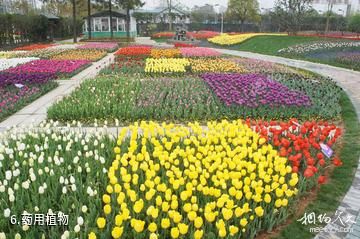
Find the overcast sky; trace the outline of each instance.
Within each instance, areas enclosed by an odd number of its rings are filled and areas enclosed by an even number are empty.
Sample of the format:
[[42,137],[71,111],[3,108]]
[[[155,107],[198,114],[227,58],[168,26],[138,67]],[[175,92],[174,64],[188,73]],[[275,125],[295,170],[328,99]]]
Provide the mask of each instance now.
[[[227,4],[228,0],[173,0],[173,2],[180,2],[185,5],[191,8],[195,5],[201,6],[207,4],[219,4],[223,6],[227,6]],[[260,5],[260,8],[268,8],[273,7],[274,3],[275,0],[258,0]],[[144,8],[152,8],[158,5],[161,0],[145,0],[146,4],[145,4]]]

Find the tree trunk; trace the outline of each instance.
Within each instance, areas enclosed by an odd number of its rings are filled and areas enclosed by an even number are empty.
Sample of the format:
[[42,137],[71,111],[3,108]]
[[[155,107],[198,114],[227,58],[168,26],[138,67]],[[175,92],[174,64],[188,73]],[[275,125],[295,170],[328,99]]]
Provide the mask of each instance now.
[[126,34],[129,41],[130,35],[130,19],[131,21],[130,16],[130,10],[128,7],[126,10]]
[[76,0],[72,0],[73,6],[73,42],[76,43],[77,41],[77,31],[76,16]]
[[330,17],[333,7],[333,0],[328,0],[330,1],[329,3],[327,15],[325,30],[325,34],[326,33],[329,31],[329,27]]
[[112,20],[112,5],[111,0],[109,0],[109,9],[110,23],[110,38],[113,39],[113,35]]
[[92,26],[91,21],[91,3],[90,1],[92,0],[88,0],[88,17],[87,21],[88,29],[88,39],[91,39],[92,38],[91,33],[91,24]]

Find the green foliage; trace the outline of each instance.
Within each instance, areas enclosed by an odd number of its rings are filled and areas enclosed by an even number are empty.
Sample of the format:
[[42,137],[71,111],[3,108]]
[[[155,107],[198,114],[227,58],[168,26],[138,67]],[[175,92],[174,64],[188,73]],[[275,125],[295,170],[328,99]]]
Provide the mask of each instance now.
[[226,13],[226,18],[232,21],[240,21],[241,25],[246,21],[260,22],[259,8],[259,4],[257,0],[229,0],[228,7],[228,9]]
[[353,15],[350,19],[348,27],[350,31],[360,33],[360,14],[355,14],[357,15]]
[[279,24],[287,31],[293,34],[297,34],[295,33],[300,30],[301,25],[303,22],[307,14],[310,10],[310,5],[312,1],[313,0],[277,0],[275,8],[274,17],[278,19]]
[[249,117],[267,119],[286,119],[294,117],[305,119],[321,118],[325,119],[336,118],[340,113],[339,99],[341,90],[334,82],[328,79],[319,77],[307,77],[294,74],[284,74],[276,73],[271,77],[292,89],[304,92],[311,98],[312,107],[270,107],[265,105],[254,108],[249,108],[236,105],[226,106],[212,91],[203,80],[196,78],[130,78],[123,75],[105,76],[84,83],[75,91],[71,95],[49,108],[48,117],[55,120],[66,121],[78,120],[89,122],[94,119],[105,120],[111,120],[118,119],[122,122],[130,122],[140,120],[156,120],[181,122],[191,120],[213,120],[221,118],[236,119]]
[[[0,14],[0,47],[10,46],[20,44],[31,42],[37,42],[46,41],[49,34],[50,29],[49,25],[48,20],[45,16],[39,15],[31,15],[9,14]],[[56,23],[54,29],[54,36],[61,38],[70,36],[72,33],[71,29],[73,24],[71,19],[66,18],[60,18]],[[81,29],[81,25],[82,23],[78,20],[77,25],[78,29]]]

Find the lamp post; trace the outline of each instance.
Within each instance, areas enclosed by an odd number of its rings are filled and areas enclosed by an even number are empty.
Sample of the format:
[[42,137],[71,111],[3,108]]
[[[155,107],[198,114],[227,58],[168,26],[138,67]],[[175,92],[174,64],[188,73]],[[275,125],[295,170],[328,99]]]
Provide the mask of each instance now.
[[224,14],[221,10],[220,12],[220,5],[219,4],[215,4],[214,7],[219,7],[219,12],[221,15],[221,33],[223,33],[224,21]]

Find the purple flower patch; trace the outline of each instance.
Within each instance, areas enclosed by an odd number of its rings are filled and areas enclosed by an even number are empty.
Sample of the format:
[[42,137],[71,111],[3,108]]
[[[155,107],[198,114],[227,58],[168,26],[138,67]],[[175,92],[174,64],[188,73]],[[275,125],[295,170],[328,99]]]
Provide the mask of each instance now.
[[25,73],[27,72],[19,73],[1,72],[0,75],[0,87],[13,84],[22,84],[27,83],[38,84],[42,84],[47,82],[52,79],[56,78],[56,74],[54,73],[44,72],[40,73],[34,72]]
[[273,107],[276,106],[311,106],[311,100],[307,95],[299,91],[289,89],[288,87],[276,81],[272,80],[265,76],[257,74],[245,74],[231,73],[227,74],[211,73],[206,73],[201,75],[201,76],[214,92],[227,106],[233,105],[239,105],[254,108],[264,105]]

